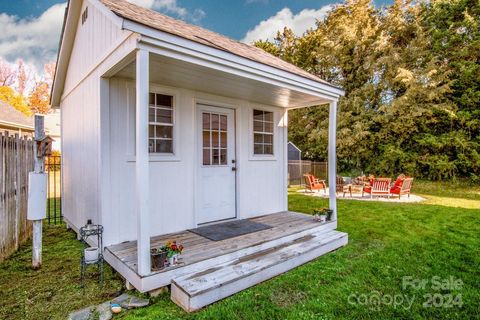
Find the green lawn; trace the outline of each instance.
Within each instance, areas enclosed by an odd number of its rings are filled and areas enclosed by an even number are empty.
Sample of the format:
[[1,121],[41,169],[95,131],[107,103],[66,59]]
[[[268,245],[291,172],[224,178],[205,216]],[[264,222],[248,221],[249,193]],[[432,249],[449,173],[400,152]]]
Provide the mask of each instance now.
[[[451,192],[434,183],[421,182],[416,184],[417,191],[428,199],[424,204],[403,204],[338,200],[339,230],[349,233],[349,243],[346,247],[210,306],[199,312],[189,315],[174,305],[166,294],[154,299],[151,307],[122,313],[117,319],[389,319],[393,318],[414,319],[480,319],[479,306],[480,302],[480,196],[478,189],[463,186],[453,187]],[[41,271],[33,271],[28,268],[31,252],[28,244],[0,266],[0,319],[62,319],[69,311],[108,299],[121,290],[121,281],[107,269],[107,285],[101,289],[90,279],[85,290],[78,287],[78,264],[80,245],[72,234],[59,227],[46,228],[44,266]],[[310,213],[312,208],[327,206],[327,200],[306,196],[292,192],[289,197],[290,210]],[[461,281],[456,288],[439,289],[431,284],[435,280],[451,279]],[[427,280],[424,288],[403,287],[402,279]],[[425,306],[430,295],[435,299],[431,307]],[[397,305],[392,304],[390,299],[396,299]]]

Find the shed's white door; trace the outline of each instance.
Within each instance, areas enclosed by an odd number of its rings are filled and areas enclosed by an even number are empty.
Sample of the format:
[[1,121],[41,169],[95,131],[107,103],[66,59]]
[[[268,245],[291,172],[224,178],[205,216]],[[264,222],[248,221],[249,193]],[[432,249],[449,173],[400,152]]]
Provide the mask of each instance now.
[[235,127],[234,110],[230,109],[209,106],[199,104],[197,107],[197,144],[198,148],[197,167],[197,192],[196,200],[197,224],[205,223],[232,218],[236,217],[235,174]]

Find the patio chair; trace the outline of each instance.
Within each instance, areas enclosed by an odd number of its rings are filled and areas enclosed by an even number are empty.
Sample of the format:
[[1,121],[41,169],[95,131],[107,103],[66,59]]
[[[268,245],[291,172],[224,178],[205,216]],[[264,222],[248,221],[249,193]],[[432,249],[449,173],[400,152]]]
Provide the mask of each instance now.
[[402,175],[398,177],[394,184],[390,189],[390,193],[398,196],[400,200],[401,196],[402,195],[407,194],[409,198],[411,189],[413,182],[413,178]]
[[374,195],[386,195],[389,199],[390,197],[390,190],[391,178],[374,178],[370,186],[366,186],[363,188],[362,195],[363,198],[364,193],[369,193],[372,199]]
[[343,177],[339,176],[337,176],[336,179],[336,193],[341,192],[343,192],[343,197],[345,197],[345,195],[348,191],[350,193],[350,197],[352,197],[351,184],[346,183],[346,182]]
[[325,180],[321,180],[316,178],[316,177],[311,174],[303,174],[304,178],[306,187],[306,190],[310,190],[310,192],[314,192],[314,190],[318,190],[319,192],[322,188],[325,194],[326,192],[326,185]]

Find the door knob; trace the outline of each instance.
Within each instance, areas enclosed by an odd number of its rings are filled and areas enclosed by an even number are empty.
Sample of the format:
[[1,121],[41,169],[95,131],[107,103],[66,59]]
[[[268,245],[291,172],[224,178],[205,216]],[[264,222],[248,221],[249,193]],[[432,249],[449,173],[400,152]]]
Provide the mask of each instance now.
[[236,171],[236,167],[232,167],[232,169],[231,167],[232,171]]

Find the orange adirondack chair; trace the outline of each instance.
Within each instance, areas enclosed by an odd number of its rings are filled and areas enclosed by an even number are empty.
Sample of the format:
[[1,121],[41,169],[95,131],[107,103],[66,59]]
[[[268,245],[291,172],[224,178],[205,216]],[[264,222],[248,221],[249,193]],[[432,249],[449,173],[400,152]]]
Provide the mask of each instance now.
[[397,179],[394,184],[390,189],[390,193],[393,194],[398,195],[400,200],[401,196],[402,195],[407,194],[409,198],[411,189],[413,182],[413,178],[411,177],[406,177],[402,175],[397,178]]
[[314,190],[318,190],[318,191],[322,189],[326,194],[326,185],[325,180],[321,180],[316,178],[311,174],[303,174],[306,186],[306,190],[310,190],[310,192],[313,192]]
[[366,193],[370,194],[371,198],[373,198],[373,195],[384,195],[388,196],[389,199],[390,197],[390,190],[391,178],[375,178],[371,184],[370,186],[365,186],[363,189],[362,194],[362,198],[365,192]]

